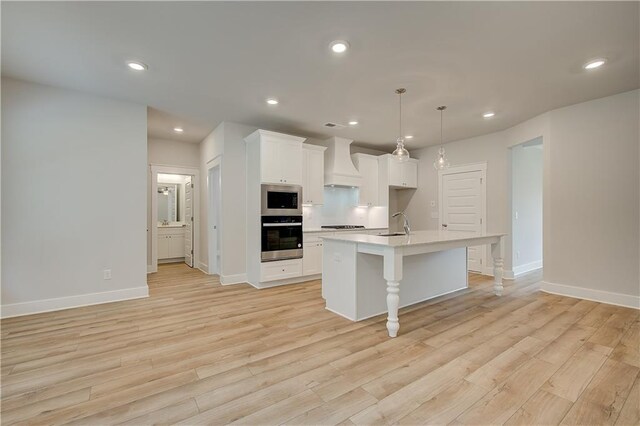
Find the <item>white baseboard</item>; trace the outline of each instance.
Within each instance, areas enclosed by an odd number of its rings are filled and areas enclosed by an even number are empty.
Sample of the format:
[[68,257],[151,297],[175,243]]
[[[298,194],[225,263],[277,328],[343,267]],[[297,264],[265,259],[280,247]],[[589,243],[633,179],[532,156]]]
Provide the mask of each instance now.
[[2,305],[0,315],[1,318],[6,318],[33,314],[60,310],[84,306],[108,303],[119,301],[142,298],[148,297],[148,286],[144,286],[118,290],[57,298],[40,300],[13,304]]
[[614,305],[632,308],[636,309],[640,309],[640,296],[629,295],[618,293],[572,286],[541,281],[540,284],[541,290],[547,293],[599,302]]
[[157,272],[156,268],[153,267],[153,265],[147,265],[147,274],[153,273]]
[[247,277],[246,272],[245,274],[225,275],[220,275],[220,283],[223,285],[229,285],[242,283],[246,283],[247,281]]
[[208,266],[206,263],[202,262],[198,262],[198,264],[197,268],[203,272],[203,273],[208,274],[209,274],[208,270]]
[[539,260],[522,265],[513,267],[513,272],[516,277],[525,273],[533,271],[542,268],[543,266],[542,260]]

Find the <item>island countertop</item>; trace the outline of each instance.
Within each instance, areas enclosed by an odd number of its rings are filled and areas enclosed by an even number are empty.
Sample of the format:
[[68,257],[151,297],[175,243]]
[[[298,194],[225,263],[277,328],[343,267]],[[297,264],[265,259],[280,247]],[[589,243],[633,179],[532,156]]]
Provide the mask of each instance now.
[[479,233],[459,231],[451,231],[445,230],[441,231],[435,230],[424,230],[422,231],[413,231],[409,235],[387,236],[360,234],[346,234],[348,235],[337,234],[320,237],[326,240],[333,240],[390,247],[404,247],[433,244],[488,238],[504,237],[506,233]]

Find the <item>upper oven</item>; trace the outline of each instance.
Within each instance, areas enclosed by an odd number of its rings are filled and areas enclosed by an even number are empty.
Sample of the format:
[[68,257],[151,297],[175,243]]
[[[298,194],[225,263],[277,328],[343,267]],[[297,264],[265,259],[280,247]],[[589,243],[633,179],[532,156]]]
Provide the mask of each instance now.
[[285,216],[302,215],[302,208],[301,204],[302,196],[302,187],[299,185],[280,185],[262,184],[261,189],[261,214],[264,216]]

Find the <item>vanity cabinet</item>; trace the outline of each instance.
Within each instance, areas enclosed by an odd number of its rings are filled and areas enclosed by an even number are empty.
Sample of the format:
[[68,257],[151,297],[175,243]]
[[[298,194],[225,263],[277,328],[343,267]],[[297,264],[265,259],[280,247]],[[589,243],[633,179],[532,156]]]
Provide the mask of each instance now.
[[400,189],[405,188],[417,188],[418,161],[414,159],[410,159],[405,162],[401,162],[389,154],[380,157],[380,161],[384,162],[384,168],[387,172],[388,186],[394,188]]
[[328,148],[320,146],[307,144],[302,144],[302,154],[303,158],[302,165],[303,182],[302,180],[303,192],[302,204],[313,205],[323,204],[324,184],[324,151]]
[[185,227],[166,227],[168,228],[158,227],[157,252],[157,256],[158,260],[165,259],[183,258],[185,255]]
[[359,188],[359,196],[358,205],[370,207],[380,205],[379,198],[379,176],[378,157],[366,154],[357,153],[352,155],[352,160],[356,168],[362,176],[362,182]]
[[260,134],[260,155],[261,177],[262,183],[281,184],[302,185],[302,176],[303,172],[302,161],[302,143],[303,138],[294,138],[297,140],[291,140],[287,139],[288,135],[272,134],[264,135]]

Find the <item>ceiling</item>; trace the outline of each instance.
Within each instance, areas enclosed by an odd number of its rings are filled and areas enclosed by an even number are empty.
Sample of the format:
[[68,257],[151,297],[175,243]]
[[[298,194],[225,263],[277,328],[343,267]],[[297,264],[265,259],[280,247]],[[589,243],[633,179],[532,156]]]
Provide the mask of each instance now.
[[[152,138],[174,140],[195,143],[199,143],[214,129],[215,125],[205,125],[199,124],[189,119],[185,118],[150,107],[148,107],[147,112],[148,134],[148,138]],[[176,127],[184,129],[182,133],[175,132],[174,129]]]
[[[168,138],[175,119],[185,126],[184,138],[188,138],[187,120],[209,130],[224,120],[312,137],[344,136],[369,147],[391,149],[398,134],[398,105],[394,89],[404,86],[404,133],[416,135],[407,145],[410,149],[437,143],[440,137],[438,105],[448,105],[444,118],[446,142],[501,130],[554,108],[639,88],[639,2],[255,2],[6,2],[2,3],[2,75],[84,91],[143,104],[167,113],[151,113],[150,132]],[[339,56],[327,47],[335,39],[349,40],[350,50]],[[137,73],[126,68],[125,60],[137,59],[149,65],[147,72]],[[586,72],[581,65],[595,57],[606,57],[606,66]],[[345,123],[356,119],[359,125],[340,129],[326,129],[324,122]],[[265,103],[266,97],[278,97],[280,104],[272,107]],[[482,119],[482,113],[489,110],[497,113],[493,119]]]

